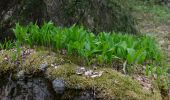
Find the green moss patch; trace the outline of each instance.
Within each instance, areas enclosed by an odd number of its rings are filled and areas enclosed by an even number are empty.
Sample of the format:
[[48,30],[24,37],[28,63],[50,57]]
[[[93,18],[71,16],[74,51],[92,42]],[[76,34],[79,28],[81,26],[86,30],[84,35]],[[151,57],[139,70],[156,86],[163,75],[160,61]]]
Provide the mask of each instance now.
[[131,78],[131,77],[123,75],[120,73],[109,68],[102,68],[97,70],[104,71],[104,72],[102,76],[97,78],[92,78],[81,75],[76,75],[75,69],[79,66],[72,64],[65,64],[60,66],[56,69],[52,68],[48,68],[47,73],[46,73],[48,77],[52,79],[59,78],[65,80],[67,88],[89,89],[94,89],[97,91],[97,95],[102,98],[109,99],[113,98],[113,97],[117,99],[124,99],[133,100],[131,99],[138,100],[153,100],[151,99],[160,100],[161,98],[159,91],[155,90],[153,92],[145,90],[142,87],[139,83]]
[[2,74],[8,72],[10,70],[14,70],[16,66],[15,65],[12,61],[12,52],[10,51],[1,50],[0,53],[0,74]]

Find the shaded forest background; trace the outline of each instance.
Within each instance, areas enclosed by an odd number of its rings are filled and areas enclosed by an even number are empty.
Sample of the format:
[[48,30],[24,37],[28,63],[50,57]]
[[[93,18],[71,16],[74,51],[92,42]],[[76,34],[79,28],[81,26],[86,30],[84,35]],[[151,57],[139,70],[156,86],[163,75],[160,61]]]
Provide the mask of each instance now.
[[[5,38],[13,38],[14,36],[11,31],[11,28],[16,24],[14,23],[19,22],[25,25],[31,22],[38,23],[36,24],[40,25],[45,21],[53,21],[56,25],[63,26],[70,26],[74,24],[82,25],[84,26],[91,31],[97,33],[102,31],[106,31],[108,32],[113,31],[127,33],[131,33],[135,34],[140,32],[139,31],[136,27],[137,23],[136,20],[137,19],[132,16],[133,5],[133,1],[135,0],[12,0],[8,1],[0,0],[0,40],[3,40]],[[169,0],[140,0],[145,3],[152,4],[152,3],[161,4],[168,4]]]

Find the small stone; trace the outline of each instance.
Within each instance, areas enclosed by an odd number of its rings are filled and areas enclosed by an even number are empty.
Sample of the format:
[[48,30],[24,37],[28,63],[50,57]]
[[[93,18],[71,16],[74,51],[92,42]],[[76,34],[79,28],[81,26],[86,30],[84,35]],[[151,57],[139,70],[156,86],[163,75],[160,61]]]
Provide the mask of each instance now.
[[55,69],[59,68],[59,66],[54,66]]
[[62,94],[64,92],[65,88],[65,82],[63,80],[59,79],[54,79],[56,80],[53,80],[52,84],[54,91],[58,94]]
[[46,62],[40,65],[40,70],[44,71],[48,66],[48,63]]
[[52,64],[50,65],[53,67],[56,65]]
[[51,64],[51,67],[54,67],[56,69],[60,67],[55,63],[56,64]]
[[93,75],[90,76],[93,78],[102,76],[103,72],[104,71],[99,71],[101,72],[94,72]]
[[18,72],[16,76],[17,76],[18,79],[23,79],[25,76],[25,72],[26,71],[22,70]]
[[89,70],[85,72],[85,76],[91,76],[93,72],[92,70]]
[[80,75],[85,74],[83,73],[87,70],[83,67],[80,67],[76,69],[76,74]]
[[4,60],[8,60],[7,56],[6,58],[5,56]]
[[7,55],[6,54],[4,60],[8,61],[9,59]]

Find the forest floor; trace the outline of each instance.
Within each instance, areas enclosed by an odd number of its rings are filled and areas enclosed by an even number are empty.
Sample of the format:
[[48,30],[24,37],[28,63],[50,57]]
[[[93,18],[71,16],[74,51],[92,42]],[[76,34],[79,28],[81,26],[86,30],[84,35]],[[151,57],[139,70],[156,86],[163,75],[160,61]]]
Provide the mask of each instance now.
[[136,4],[133,7],[134,16],[137,18],[138,22],[138,28],[142,34],[146,34],[151,36],[155,38],[161,48],[161,49],[163,53],[165,64],[168,69],[170,69],[170,9],[163,5],[159,5],[151,4],[144,3],[139,1],[140,2],[133,2]]
[[141,33],[144,33],[151,36],[155,38],[158,43],[158,44],[161,48],[165,60],[166,66],[169,70],[170,66],[170,24],[167,20],[167,23],[162,23],[156,24],[158,23],[152,23],[152,24],[148,22],[149,23],[145,23],[145,22],[141,24],[140,23],[140,27]]
[[154,26],[150,25],[152,26],[147,26],[142,29],[142,32],[146,33],[150,35],[155,36],[156,39],[162,50],[165,57],[165,60],[167,64],[167,67],[170,67],[170,25],[166,25]]
[[[170,24],[159,25],[155,26],[157,25],[147,24],[145,23],[141,29],[141,32],[149,35],[154,37],[158,43],[158,44],[161,48],[164,58],[164,62],[165,66],[163,67],[167,68],[169,74],[168,77],[169,81],[170,79]],[[168,98],[170,99],[170,86],[169,88],[168,91],[169,89],[168,95],[169,97]],[[170,84],[169,82],[168,84]]]
[[[148,9],[145,13],[144,10],[139,9],[141,10],[138,11],[141,11],[140,13],[136,13],[135,13],[138,19],[138,23],[139,25],[138,27],[141,33],[146,34],[155,38],[158,43],[158,46],[159,44],[161,51],[162,49],[164,64],[163,68],[164,67],[169,70],[168,71],[169,75],[170,73],[170,12],[165,8],[157,6],[156,9],[158,10],[153,10],[155,9],[154,7],[148,8]],[[169,86],[169,90],[168,94],[170,100],[170,88]],[[159,11],[161,11],[165,13],[163,14],[159,13]],[[168,74],[168,78],[170,81],[170,77]],[[142,12],[144,12],[142,13],[141,13]],[[168,83],[169,85],[169,82]]]

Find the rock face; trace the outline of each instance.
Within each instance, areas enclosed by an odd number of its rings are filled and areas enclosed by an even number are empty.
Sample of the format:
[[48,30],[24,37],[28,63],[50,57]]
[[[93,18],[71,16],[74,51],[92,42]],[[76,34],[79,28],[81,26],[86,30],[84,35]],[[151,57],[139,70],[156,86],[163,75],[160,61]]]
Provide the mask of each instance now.
[[5,77],[1,77],[0,82],[0,99],[3,100],[69,100],[95,100],[93,93],[93,91],[79,90],[74,89],[68,90],[70,89],[64,90],[63,85],[63,81],[58,79],[55,80],[51,82],[48,80],[42,77],[30,77],[29,79],[27,75],[25,77],[24,80],[19,80],[21,79],[15,80],[11,79],[11,76],[14,76],[12,75],[5,75]]
[[[48,84],[44,79],[40,78],[29,78],[31,79],[21,80],[23,81],[18,80],[18,81],[11,80],[7,80],[3,83],[5,84],[1,84],[0,89],[0,99],[3,100],[12,100],[10,99],[15,100],[49,100],[50,97],[51,99],[51,100],[55,99],[54,98],[53,92],[50,89]],[[4,81],[5,80],[0,80],[0,81]]]
[[59,79],[55,79],[54,81],[53,79],[52,85],[56,93],[60,94],[64,93],[65,87],[65,85],[64,80]]

